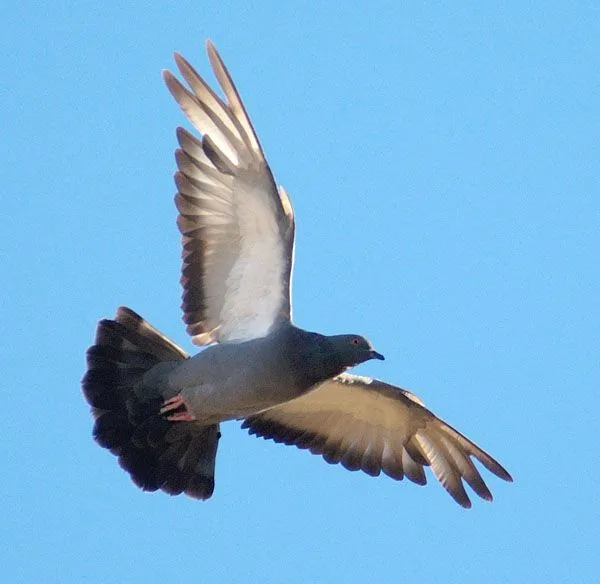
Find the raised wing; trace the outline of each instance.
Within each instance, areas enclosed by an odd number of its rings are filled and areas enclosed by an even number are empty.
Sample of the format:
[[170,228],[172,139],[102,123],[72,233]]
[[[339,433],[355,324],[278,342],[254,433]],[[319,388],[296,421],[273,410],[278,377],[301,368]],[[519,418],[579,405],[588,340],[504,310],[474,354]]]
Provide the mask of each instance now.
[[168,70],[163,73],[166,84],[190,121],[202,135],[200,141],[183,128],[178,128],[177,135],[180,147],[175,153],[179,170],[175,176],[178,193],[175,200],[179,212],[178,225],[183,237],[182,274],[184,320],[194,343],[200,345],[227,340],[244,340],[265,336],[275,324],[291,319],[290,284],[293,260],[294,230],[293,209],[283,188],[278,190],[258,139],[232,80],[215,47],[208,41],[207,50],[213,69],[227,100],[219,98],[184,58],[176,54],[175,59],[180,72],[190,89],[185,88]]
[[492,495],[471,459],[475,458],[492,473],[505,480],[512,481],[511,476],[496,460],[460,433],[430,412],[416,396],[395,386],[373,379],[345,374],[320,384],[317,388],[301,397],[246,419],[242,425],[253,434],[298,447],[320,455],[331,464],[340,463],[349,470],[361,470],[375,477],[382,471],[393,479],[402,480],[404,476],[421,486],[427,483],[423,466],[431,466],[434,474],[454,499],[465,508],[469,508],[471,503],[463,485],[463,478],[481,498],[491,501]]

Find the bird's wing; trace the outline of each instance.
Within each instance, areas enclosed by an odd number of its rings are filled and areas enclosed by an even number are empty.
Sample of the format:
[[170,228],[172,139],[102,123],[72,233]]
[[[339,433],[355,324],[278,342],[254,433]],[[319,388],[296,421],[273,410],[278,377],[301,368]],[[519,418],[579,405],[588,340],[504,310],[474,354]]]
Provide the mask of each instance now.
[[164,79],[170,91],[190,121],[201,134],[201,141],[182,128],[178,128],[177,135],[180,147],[175,153],[179,170],[175,176],[178,193],[175,200],[179,212],[178,225],[183,237],[182,274],[184,320],[195,344],[202,345],[225,340],[245,340],[264,336],[277,323],[291,319],[290,284],[293,260],[294,218],[290,201],[284,190],[277,187],[255,132],[234,84],[215,47],[209,41],[207,48],[212,67],[225,96],[225,102],[217,95],[182,56],[175,54],[176,65],[190,88],[185,87],[168,71],[164,71]]
[[399,481],[405,476],[412,481],[422,485],[427,484],[423,466],[431,466],[434,474],[454,499],[466,509],[471,503],[463,485],[463,478],[481,498],[491,501],[492,495],[472,461],[472,456],[495,475],[507,481],[512,481],[511,476],[497,461],[460,433],[430,412],[416,396],[395,386],[373,379],[345,374],[320,384],[305,395],[246,419],[242,425],[253,434],[298,447],[320,455],[329,463],[340,463],[349,470],[361,470],[375,477],[382,472]]

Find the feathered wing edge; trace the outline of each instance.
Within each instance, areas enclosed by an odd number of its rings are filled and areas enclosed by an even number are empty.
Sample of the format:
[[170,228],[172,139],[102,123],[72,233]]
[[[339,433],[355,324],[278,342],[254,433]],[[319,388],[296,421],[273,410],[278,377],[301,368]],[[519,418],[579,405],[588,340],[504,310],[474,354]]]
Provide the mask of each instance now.
[[277,189],[258,138],[237,90],[227,69],[212,42],[207,41],[207,50],[213,70],[226,98],[225,103],[181,55],[176,54],[175,59],[180,72],[190,89],[185,88],[168,70],[163,72],[164,79],[170,91],[188,118],[203,136],[200,141],[182,128],[176,129],[180,148],[175,152],[179,170],[175,178],[179,192],[175,200],[180,213],[178,224],[183,236],[183,271],[182,275],[184,320],[195,344],[203,345],[221,340],[221,335],[231,335],[231,323],[222,323],[223,299],[226,295],[226,280],[236,258],[225,253],[214,256],[215,243],[235,240],[234,227],[227,218],[235,215],[235,191],[249,176],[253,185],[260,184],[273,202],[283,248],[282,285],[282,303],[278,315],[273,313],[271,318],[291,319],[291,303],[290,292],[295,228],[293,210],[288,196],[282,188]]
[[397,481],[406,477],[416,484],[425,485],[427,481],[423,467],[430,466],[435,476],[454,499],[463,507],[469,508],[471,503],[463,484],[463,479],[479,497],[491,501],[493,496],[470,458],[475,458],[493,474],[506,481],[512,481],[510,474],[493,458],[469,439],[429,411],[416,396],[399,388],[376,380],[345,374],[322,384],[304,396],[246,419],[242,425],[252,434],[303,449],[322,456],[330,464],[340,463],[349,470],[361,470],[374,477],[383,472]]

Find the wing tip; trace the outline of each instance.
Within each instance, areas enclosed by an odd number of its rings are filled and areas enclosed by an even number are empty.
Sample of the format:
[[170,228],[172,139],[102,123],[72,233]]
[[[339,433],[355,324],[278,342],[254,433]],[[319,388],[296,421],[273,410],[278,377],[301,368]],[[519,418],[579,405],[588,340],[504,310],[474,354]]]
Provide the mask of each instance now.
[[496,476],[504,481],[512,483],[514,480],[510,473],[498,462],[494,459],[488,455],[489,460],[483,460],[479,457],[475,456],[486,468]]
[[176,64],[180,72],[185,76],[184,71],[185,70],[191,69],[191,67],[188,62],[180,53],[176,52],[175,52],[173,56]]
[[511,483],[515,481],[514,480],[511,474],[503,467],[499,464],[498,463],[499,468],[501,471],[497,476],[502,479],[506,481]]
[[162,69],[162,75],[163,81],[174,98],[179,104],[179,95],[183,88],[178,80],[173,74],[172,72],[167,69]]

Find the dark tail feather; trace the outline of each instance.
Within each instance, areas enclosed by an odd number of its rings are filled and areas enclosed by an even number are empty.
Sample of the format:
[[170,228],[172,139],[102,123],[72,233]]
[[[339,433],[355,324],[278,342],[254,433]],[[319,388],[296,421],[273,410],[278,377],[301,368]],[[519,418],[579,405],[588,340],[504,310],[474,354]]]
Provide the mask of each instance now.
[[220,434],[218,425],[204,426],[194,422],[169,422],[159,412],[163,399],[153,387],[142,387],[143,375],[158,364],[186,359],[189,355],[130,309],[120,307],[114,320],[101,320],[98,326],[95,343],[87,352],[87,370],[82,383],[84,396],[92,408],[92,412],[96,420],[93,433],[99,445],[109,450],[118,457],[121,467],[129,473],[136,485],[147,491],[162,490],[173,495],[184,493],[197,499],[207,499],[213,494],[215,459]]

